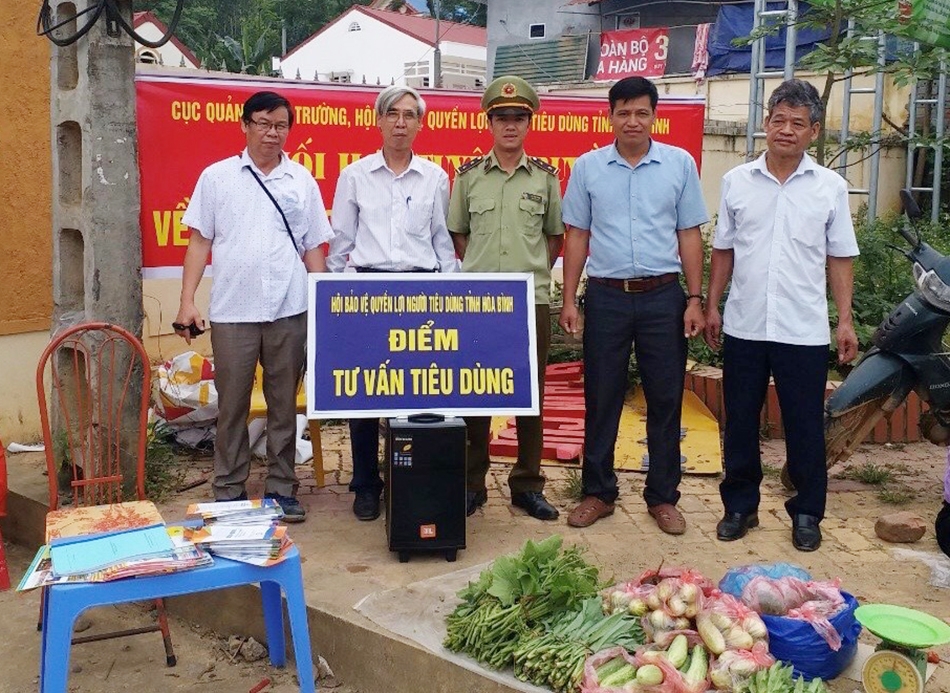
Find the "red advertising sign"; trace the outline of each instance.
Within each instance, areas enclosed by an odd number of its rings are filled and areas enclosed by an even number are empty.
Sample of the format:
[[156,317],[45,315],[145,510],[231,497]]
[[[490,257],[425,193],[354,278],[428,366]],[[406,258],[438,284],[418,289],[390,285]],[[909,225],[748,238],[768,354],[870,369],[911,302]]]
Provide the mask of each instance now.
[[616,80],[631,76],[656,77],[665,73],[669,42],[668,30],[664,28],[643,29],[602,32],[601,38],[600,62],[594,80]]
[[[229,79],[170,77],[143,74],[136,77],[144,277],[179,277],[190,231],[180,222],[201,171],[211,163],[242,151],[245,141],[240,125],[243,102],[254,92],[265,89],[280,91],[293,103],[295,120],[285,146],[289,155],[313,173],[329,211],[340,171],[350,163],[379,148],[381,141],[372,106],[380,87],[308,84],[290,80],[278,82]],[[558,169],[563,190],[576,157],[587,151],[613,142],[606,98],[542,96],[540,111],[535,114],[525,147],[530,155],[542,158]],[[414,151],[443,167],[452,179],[458,166],[490,149],[491,141],[478,92],[422,91],[427,104],[424,125],[415,142]],[[685,148],[700,165],[703,139],[704,102],[700,99],[660,100],[653,137]]]

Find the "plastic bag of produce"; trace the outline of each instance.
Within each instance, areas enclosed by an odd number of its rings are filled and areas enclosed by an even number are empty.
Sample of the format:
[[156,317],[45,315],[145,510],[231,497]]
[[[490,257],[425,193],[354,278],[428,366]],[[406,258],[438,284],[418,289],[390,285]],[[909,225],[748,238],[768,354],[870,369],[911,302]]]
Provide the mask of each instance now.
[[744,588],[753,578],[761,576],[776,579],[784,577],[793,577],[805,581],[811,581],[811,575],[804,568],[788,563],[781,562],[773,564],[752,564],[731,568],[720,581],[718,586],[721,591],[740,598]]
[[714,584],[699,572],[689,568],[665,568],[658,570],[650,570],[646,571],[629,583],[635,586],[650,584],[658,584],[661,580],[669,578],[676,578],[685,583],[695,584],[700,588],[704,595],[712,594],[716,588]]
[[637,664],[637,691],[652,691],[658,693],[704,693],[708,688],[708,653],[701,642],[691,646],[684,646],[685,656],[681,653],[679,657],[673,654],[676,645],[672,644],[664,653],[648,648],[638,648],[635,659]]
[[775,579],[759,576],[750,581],[743,590],[742,601],[759,613],[803,620],[811,624],[834,651],[840,647],[840,637],[827,620],[844,607],[844,600],[841,593],[839,580],[806,582],[790,577]]
[[782,616],[761,615],[769,634],[769,650],[776,659],[793,665],[795,673],[808,679],[819,678],[826,680],[834,678],[840,674],[852,660],[856,652],[861,626],[853,616],[858,604],[854,597],[846,592],[840,592],[844,606],[828,619],[829,625],[840,643],[838,649],[833,649],[824,637],[815,628],[812,621]]
[[635,658],[622,647],[615,647],[594,654],[587,658],[584,665],[584,676],[580,687],[581,693],[618,693],[624,690],[624,686],[636,681],[635,675],[637,666]]
[[726,650],[714,660],[710,666],[710,681],[715,688],[721,690],[736,690],[738,685],[760,670],[769,668],[776,661],[770,653],[767,645],[763,640],[754,644],[751,650]]
[[730,594],[721,594],[706,600],[705,606],[696,619],[697,628],[711,654],[719,655],[728,650],[751,650],[756,642],[767,641],[768,633],[765,624],[757,613]]

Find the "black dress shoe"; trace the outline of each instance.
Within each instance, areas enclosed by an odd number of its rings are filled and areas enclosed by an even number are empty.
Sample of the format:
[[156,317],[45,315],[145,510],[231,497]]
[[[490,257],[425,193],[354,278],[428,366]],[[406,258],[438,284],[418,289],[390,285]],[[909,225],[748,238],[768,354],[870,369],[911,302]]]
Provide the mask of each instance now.
[[359,520],[366,521],[372,521],[379,517],[380,513],[380,497],[378,492],[372,491],[364,490],[355,492],[355,498],[353,504],[353,510],[354,514]]
[[466,515],[469,516],[473,515],[479,507],[483,506],[487,501],[487,491],[483,490],[481,491],[466,491]]
[[512,505],[526,510],[529,515],[540,520],[556,520],[559,516],[559,511],[547,501],[542,492],[529,491],[529,492],[512,493],[511,500]]
[[747,533],[748,529],[756,527],[760,524],[756,513],[754,512],[747,514],[732,512],[726,512],[716,527],[717,539],[721,541],[732,541],[740,539]]
[[821,518],[805,514],[798,514],[793,517],[792,528],[792,541],[793,545],[797,550],[806,552],[813,551],[819,548],[822,539],[819,524]]

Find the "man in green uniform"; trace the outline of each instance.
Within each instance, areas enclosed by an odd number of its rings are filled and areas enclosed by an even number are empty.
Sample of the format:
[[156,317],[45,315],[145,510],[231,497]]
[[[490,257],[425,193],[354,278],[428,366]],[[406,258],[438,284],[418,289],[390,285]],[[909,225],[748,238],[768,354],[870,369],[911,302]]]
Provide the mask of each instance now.
[[[539,391],[543,397],[544,372],[550,341],[549,297],[551,278],[550,270],[560,253],[564,230],[561,218],[560,187],[556,168],[525,154],[524,143],[534,113],[540,105],[537,93],[527,82],[515,76],[501,76],[487,87],[482,100],[494,146],[488,155],[474,159],[458,169],[449,205],[448,224],[464,272],[530,272],[534,273]],[[518,416],[517,421],[518,460],[508,476],[512,504],[543,520],[555,520],[559,513],[543,496],[544,479],[540,469],[543,441],[542,417]],[[490,417],[466,417],[468,436],[467,511],[470,516],[487,501],[486,478],[489,466]]]

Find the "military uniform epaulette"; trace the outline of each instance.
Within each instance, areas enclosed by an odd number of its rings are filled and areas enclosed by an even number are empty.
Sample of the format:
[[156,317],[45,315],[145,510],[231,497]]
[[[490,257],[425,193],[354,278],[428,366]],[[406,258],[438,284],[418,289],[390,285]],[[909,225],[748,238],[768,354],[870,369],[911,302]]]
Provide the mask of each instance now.
[[462,165],[458,167],[456,171],[456,175],[464,174],[466,172],[476,167],[483,161],[484,157],[482,156],[478,156]]
[[544,171],[554,176],[558,176],[558,172],[557,168],[546,162],[536,157],[529,157],[529,161],[535,166]]

